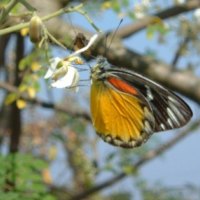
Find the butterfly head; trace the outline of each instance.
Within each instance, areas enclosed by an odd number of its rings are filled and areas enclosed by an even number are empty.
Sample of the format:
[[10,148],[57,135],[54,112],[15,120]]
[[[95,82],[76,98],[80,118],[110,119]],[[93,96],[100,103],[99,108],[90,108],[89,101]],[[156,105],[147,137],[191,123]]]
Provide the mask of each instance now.
[[107,61],[107,59],[101,56],[97,58],[97,62],[95,66],[91,69],[91,80],[101,80],[101,81],[105,79],[106,78],[106,74],[105,72],[110,68],[110,64]]

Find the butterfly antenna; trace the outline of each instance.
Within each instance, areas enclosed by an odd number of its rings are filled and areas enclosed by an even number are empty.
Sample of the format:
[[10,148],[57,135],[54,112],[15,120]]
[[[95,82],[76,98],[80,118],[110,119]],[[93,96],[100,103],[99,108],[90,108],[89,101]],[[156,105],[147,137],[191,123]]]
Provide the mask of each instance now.
[[92,70],[92,66],[89,64],[86,65],[89,67],[90,73]]
[[[107,53],[107,52],[110,48],[113,41],[116,35],[117,31],[118,31],[120,26],[123,21],[123,18],[122,18],[119,23],[111,38],[110,43],[108,47],[105,52],[106,53]],[[108,34],[106,37],[106,44],[107,42],[107,38]],[[105,55],[106,55],[107,54],[105,54]]]
[[109,33],[110,32],[106,33],[104,43],[104,47],[105,51],[103,56],[106,56],[108,48],[107,50],[107,44]]

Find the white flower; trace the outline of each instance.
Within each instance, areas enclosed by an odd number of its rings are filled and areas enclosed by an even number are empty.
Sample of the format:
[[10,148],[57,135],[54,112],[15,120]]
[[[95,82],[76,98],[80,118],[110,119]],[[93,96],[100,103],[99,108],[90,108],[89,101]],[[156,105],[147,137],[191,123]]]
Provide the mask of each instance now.
[[99,36],[96,34],[93,36],[92,36],[90,40],[86,46],[76,51],[68,56],[67,58],[63,59],[56,57],[50,60],[50,66],[46,73],[44,77],[46,79],[50,79],[51,77],[52,83],[51,81],[51,86],[57,88],[66,88],[64,87],[70,88],[76,91],[78,90],[79,74],[77,70],[74,66],[77,64],[83,64],[83,62],[79,56],[78,58],[78,55],[87,50],[88,50],[97,38]]
[[136,2],[135,0],[134,10],[134,14],[137,19],[140,19],[145,17],[146,15],[147,17],[147,12],[151,5],[151,0],[137,0]]
[[134,14],[136,18],[140,19],[144,17],[145,17],[145,13],[141,4],[136,4],[134,8]]
[[196,9],[194,12],[194,16],[197,22],[200,23],[200,8]]
[[56,58],[52,58],[50,61],[50,66],[47,71],[44,77],[46,79],[50,78],[52,76],[56,69],[56,67],[61,60],[62,62],[62,59],[58,57],[54,57]]
[[79,75],[77,69],[73,67],[73,61],[77,59],[77,57],[74,57],[69,60],[65,61],[58,57],[57,57],[50,60],[50,66],[44,77],[46,79],[51,78],[52,80],[51,86],[54,87],[59,88],[63,88],[67,87],[68,88],[75,89],[76,92],[78,89],[77,84],[78,86],[79,79]]
[[79,74],[76,68],[73,67],[69,65],[66,72],[63,76],[51,83],[51,86],[56,88],[60,88],[69,87],[74,90],[77,91],[78,91]]
[[142,0],[141,4],[145,7],[149,7],[151,3],[150,0]]

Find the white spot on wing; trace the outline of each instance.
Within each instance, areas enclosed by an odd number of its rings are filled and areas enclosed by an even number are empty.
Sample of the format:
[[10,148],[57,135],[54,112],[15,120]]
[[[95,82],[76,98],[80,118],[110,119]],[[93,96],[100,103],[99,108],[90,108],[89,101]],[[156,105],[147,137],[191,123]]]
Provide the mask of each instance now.
[[149,86],[145,85],[145,86],[147,90],[146,89],[147,93],[147,97],[149,101],[153,100],[154,99],[153,95]]
[[161,122],[160,126],[162,130],[165,130],[166,128],[164,124],[162,123]]
[[152,129],[148,121],[145,121],[144,124],[145,128],[144,126],[144,129],[147,134],[151,134],[152,133]]
[[176,115],[177,117],[183,121],[185,121],[184,117],[178,109],[173,103],[169,102],[169,105],[171,109]]
[[180,126],[180,123],[176,116],[170,108],[168,106],[167,111],[167,112],[170,118],[171,119],[178,125],[176,126]]
[[155,120],[153,115],[152,112],[149,111],[149,110],[145,105],[144,109],[144,113],[146,118],[148,118],[148,120],[154,123]]
[[173,103],[177,105],[180,103],[177,101],[177,100],[170,96],[168,96],[168,100]]
[[129,145],[133,147],[136,146],[136,141],[133,140],[129,142],[131,144]]
[[109,143],[109,141],[110,143],[112,139],[111,136],[108,136],[104,137],[104,140]]
[[118,139],[113,139],[113,143],[118,146],[119,146],[123,145],[123,141],[122,141]]
[[174,126],[170,118],[169,119],[168,117],[167,122],[171,127],[172,128],[174,128]]

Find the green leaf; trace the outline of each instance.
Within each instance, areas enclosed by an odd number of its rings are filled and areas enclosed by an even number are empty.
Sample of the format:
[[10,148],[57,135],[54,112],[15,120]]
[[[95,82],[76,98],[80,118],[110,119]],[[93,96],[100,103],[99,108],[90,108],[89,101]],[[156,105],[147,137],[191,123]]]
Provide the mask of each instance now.
[[123,171],[127,174],[132,174],[133,172],[134,171],[132,166],[128,165],[123,167]]
[[41,199],[46,200],[56,200],[56,198],[54,196],[50,195],[46,195]]
[[9,3],[10,0],[1,0],[0,5],[0,7],[4,6]]
[[146,33],[148,39],[152,39],[155,33],[155,26],[148,26]]
[[112,6],[113,6],[113,10],[118,13],[121,11],[121,7],[119,2],[116,0],[111,2],[113,3]]
[[122,4],[124,7],[128,7],[129,5],[129,0],[123,0],[122,3]]
[[12,93],[8,94],[5,100],[5,104],[8,105],[12,104],[12,103],[18,99],[18,94],[16,93]]
[[136,18],[134,12],[131,11],[130,13],[128,10],[127,15],[133,20],[137,19]]
[[5,193],[2,192],[0,196],[0,200],[19,200],[20,198],[20,197],[19,193],[15,192],[11,192]]
[[116,192],[108,196],[106,199],[113,200],[123,200],[121,199],[126,200],[131,200],[132,199],[131,195],[132,194],[127,191],[123,192]]

